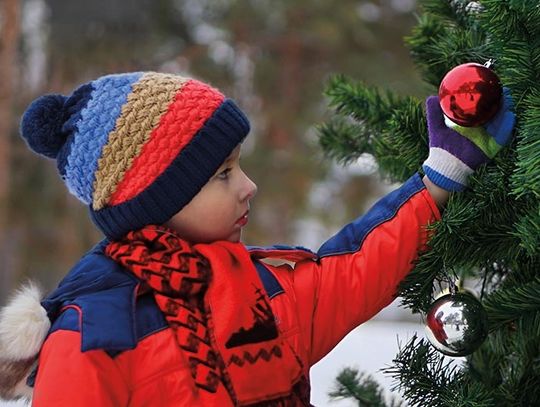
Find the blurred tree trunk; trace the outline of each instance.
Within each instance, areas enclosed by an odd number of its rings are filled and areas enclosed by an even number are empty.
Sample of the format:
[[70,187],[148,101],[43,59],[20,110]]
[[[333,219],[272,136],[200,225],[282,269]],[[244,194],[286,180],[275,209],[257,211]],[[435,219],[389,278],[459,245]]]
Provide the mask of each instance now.
[[15,89],[17,49],[20,32],[20,0],[3,0],[0,4],[1,21],[0,26],[0,284],[0,298],[5,298],[5,292],[1,292],[12,286],[13,270],[9,270],[8,263],[9,249],[7,244],[9,197],[10,185],[9,187],[11,155],[10,143],[12,127],[12,117]]

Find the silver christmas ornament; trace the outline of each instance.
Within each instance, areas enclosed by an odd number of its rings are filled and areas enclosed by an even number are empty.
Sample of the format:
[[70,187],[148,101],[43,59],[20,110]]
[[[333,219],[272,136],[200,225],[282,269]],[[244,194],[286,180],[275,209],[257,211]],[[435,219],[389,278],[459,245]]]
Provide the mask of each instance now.
[[480,302],[472,295],[466,292],[455,292],[443,296],[437,299],[433,304],[426,317],[426,328],[427,338],[434,348],[446,355],[454,357],[459,357],[468,355],[475,351],[483,342],[487,336],[488,332],[488,325],[487,314]]

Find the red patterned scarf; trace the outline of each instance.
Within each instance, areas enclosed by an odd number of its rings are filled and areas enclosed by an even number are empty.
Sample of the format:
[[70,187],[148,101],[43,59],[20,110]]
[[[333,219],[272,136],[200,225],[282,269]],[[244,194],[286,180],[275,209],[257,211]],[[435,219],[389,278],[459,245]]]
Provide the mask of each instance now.
[[224,406],[230,404],[241,406],[253,405],[262,406],[309,406],[309,389],[300,361],[286,341],[280,335],[266,294],[247,250],[241,243],[222,242],[192,245],[182,239],[172,231],[162,226],[149,226],[141,230],[129,233],[123,240],[110,243],[106,249],[106,254],[135,275],[153,291],[156,302],[174,333],[177,345],[186,355],[195,386],[199,387],[201,399],[209,400],[205,405]]

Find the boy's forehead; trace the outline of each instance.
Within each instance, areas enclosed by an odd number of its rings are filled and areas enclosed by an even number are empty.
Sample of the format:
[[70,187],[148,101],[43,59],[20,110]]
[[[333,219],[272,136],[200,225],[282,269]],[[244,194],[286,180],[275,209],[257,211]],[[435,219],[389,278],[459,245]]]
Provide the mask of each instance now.
[[232,150],[231,154],[227,157],[226,161],[229,161],[236,158],[240,155],[241,146],[240,144],[233,150]]

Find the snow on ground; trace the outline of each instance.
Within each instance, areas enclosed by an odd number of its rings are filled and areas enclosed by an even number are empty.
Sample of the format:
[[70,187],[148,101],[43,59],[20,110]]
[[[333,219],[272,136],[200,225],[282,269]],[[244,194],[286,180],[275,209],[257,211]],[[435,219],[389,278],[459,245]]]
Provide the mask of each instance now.
[[317,407],[357,407],[356,403],[351,400],[329,401],[327,394],[333,389],[335,378],[341,369],[345,367],[353,367],[362,372],[372,375],[390,397],[390,389],[393,384],[392,379],[382,374],[379,370],[390,365],[398,350],[398,340],[404,345],[416,332],[419,336],[424,337],[424,329],[422,324],[411,322],[405,322],[374,320],[367,322],[354,330],[339,343],[337,347],[311,369],[311,402]]

